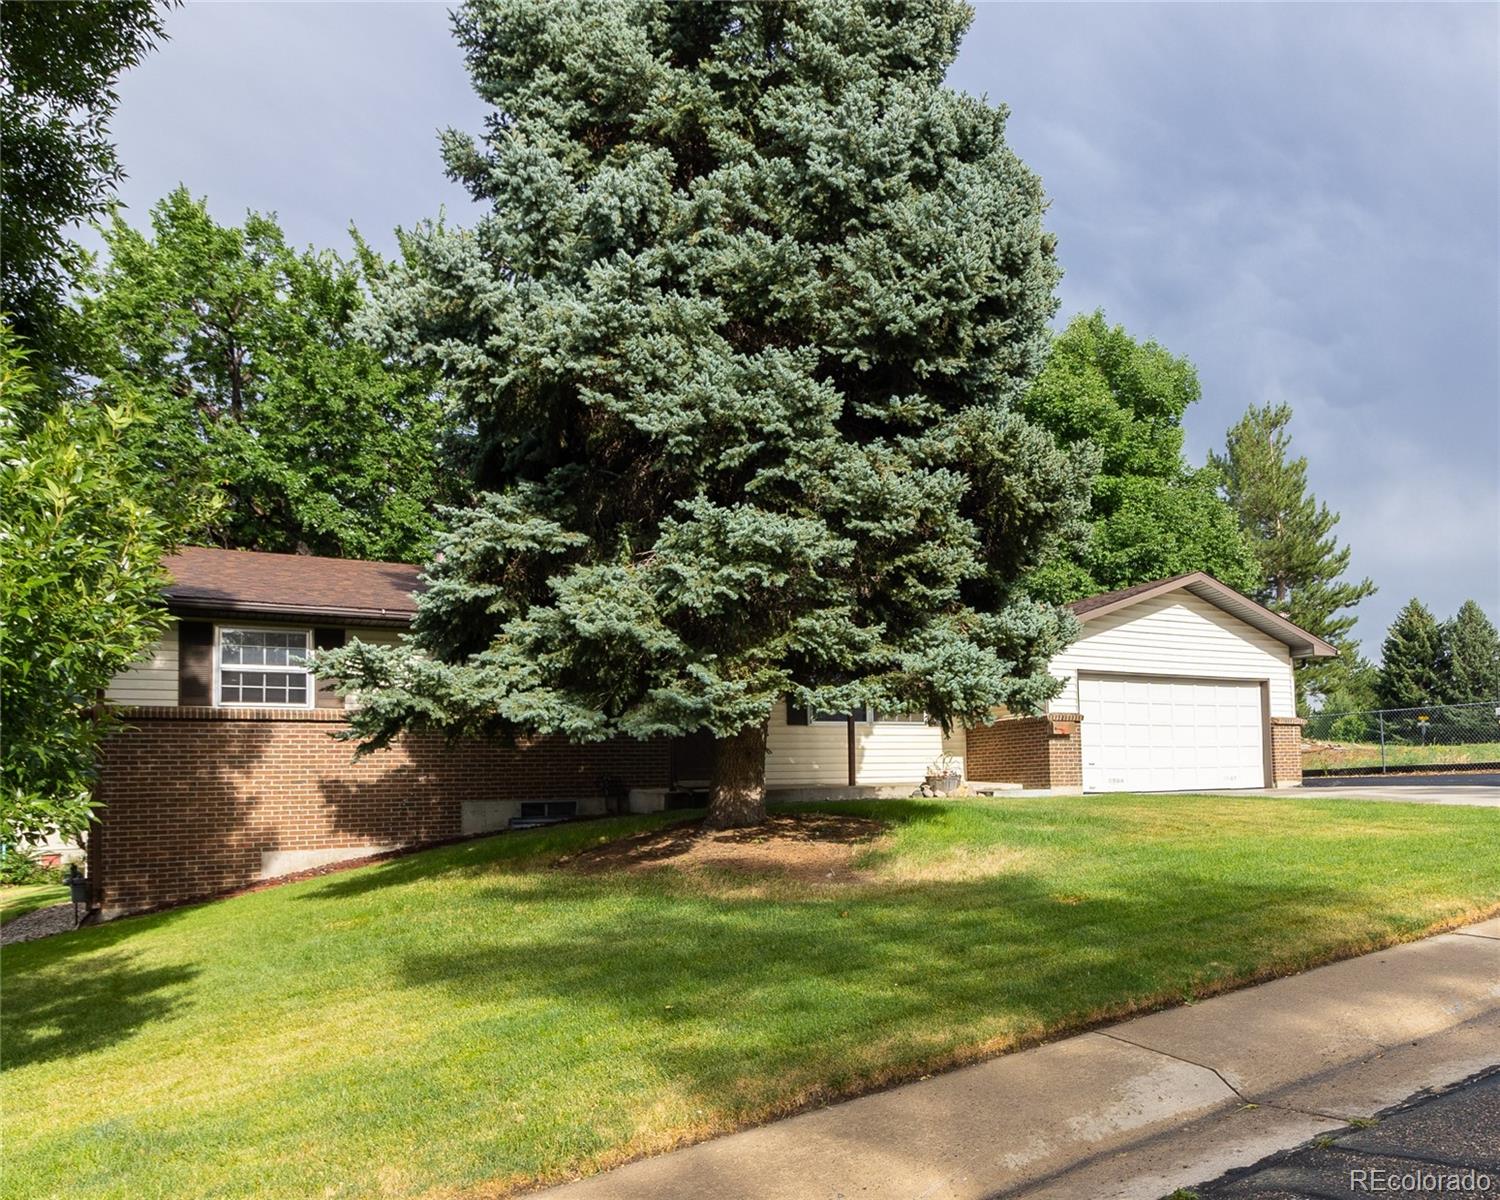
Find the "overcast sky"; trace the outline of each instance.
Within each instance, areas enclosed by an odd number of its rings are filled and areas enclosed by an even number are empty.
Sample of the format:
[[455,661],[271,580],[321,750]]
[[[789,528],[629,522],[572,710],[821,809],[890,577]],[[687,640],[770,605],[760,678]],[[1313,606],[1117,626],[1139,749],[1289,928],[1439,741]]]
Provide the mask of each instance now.
[[[1360,635],[1373,655],[1396,608],[1416,594],[1445,616],[1468,596],[1500,615],[1500,6],[1487,5],[1016,5],[982,5],[950,81],[1011,107],[1011,143],[1044,180],[1064,270],[1060,319],[1097,306],[1136,335],[1152,337],[1198,365],[1204,399],[1186,418],[1190,454],[1198,461],[1249,404],[1286,399],[1297,412],[1292,432],[1317,494],[1344,517],[1339,531],[1380,591],[1361,605]],[[481,116],[440,4],[191,4],[168,15],[169,43],[122,79],[115,131],[128,178],[121,191],[134,220],[181,180],[227,221],[251,208],[278,213],[292,240],[345,250],[351,220],[378,245],[391,246],[390,230],[446,208],[460,222],[474,209],[442,175],[435,133],[447,124],[474,130]]]

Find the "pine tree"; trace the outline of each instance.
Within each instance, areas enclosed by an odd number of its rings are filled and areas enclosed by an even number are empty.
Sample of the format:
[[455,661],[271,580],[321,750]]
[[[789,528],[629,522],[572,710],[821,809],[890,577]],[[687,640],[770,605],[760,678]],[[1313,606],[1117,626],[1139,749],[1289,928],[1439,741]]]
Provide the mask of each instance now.
[[1450,691],[1450,676],[1444,642],[1444,631],[1425,604],[1414,598],[1401,609],[1387,634],[1383,647],[1383,659],[1378,687],[1381,706],[1387,708],[1413,708],[1447,703]]
[[1492,702],[1500,699],[1500,637],[1494,625],[1475,601],[1466,599],[1445,629],[1450,682],[1450,703]]
[[1381,670],[1358,650],[1358,644],[1346,640],[1340,655],[1340,668],[1335,685],[1321,695],[1320,711],[1331,713],[1363,713],[1380,707],[1379,679]]
[[1358,660],[1358,643],[1348,637],[1357,619],[1350,609],[1377,589],[1368,578],[1353,583],[1343,579],[1351,557],[1350,547],[1340,547],[1333,531],[1340,518],[1308,491],[1306,457],[1289,458],[1291,407],[1285,404],[1250,407],[1240,421],[1228,431],[1225,454],[1210,454],[1210,463],[1221,472],[1225,492],[1261,566],[1261,582],[1254,597],[1342,651],[1338,659],[1309,662],[1297,670],[1299,699],[1305,703],[1308,694],[1323,696],[1346,685],[1345,675]]
[[538,5],[526,0],[475,0],[454,18],[478,92],[494,109],[483,141],[446,134],[446,166],[490,212],[468,231],[427,224],[407,238],[410,263],[383,295],[391,343],[439,364],[473,434],[482,502],[455,514],[415,624],[415,647],[337,651],[329,666],[364,694],[356,726],[371,746],[418,725],[485,734],[552,732],[578,739],[710,732],[717,738],[709,823],[723,827],[762,820],[768,715],[779,697],[821,710],[924,710],[940,722],[986,717],[997,703],[1034,711],[1055,691],[1046,661],[1074,632],[1070,615],[1022,596],[1017,581],[1057,539],[1079,534],[1088,501],[1086,456],[1067,454],[1011,409],[1040,365],[1058,276],[1039,183],[1004,142],[1005,111],[942,86],[971,12],[950,0],[817,6],[791,3]]

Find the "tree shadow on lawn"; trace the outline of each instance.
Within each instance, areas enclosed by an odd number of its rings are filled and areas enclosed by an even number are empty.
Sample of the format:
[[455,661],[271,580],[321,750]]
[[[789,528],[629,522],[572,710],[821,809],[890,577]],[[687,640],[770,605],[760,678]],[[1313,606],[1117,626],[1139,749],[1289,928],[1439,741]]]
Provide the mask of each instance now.
[[298,899],[319,901],[349,899],[412,883],[424,883],[445,877],[469,873],[545,870],[551,863],[578,850],[645,831],[702,819],[701,811],[687,810],[658,814],[581,820],[533,830],[504,831],[454,845],[397,856],[378,864],[334,876]]
[[0,1018],[0,1039],[4,1070],[95,1052],[126,1038],[149,1023],[169,1017],[188,999],[186,986],[201,973],[192,962],[143,967],[127,944],[132,937],[180,917],[186,909],[104,924],[4,949],[4,1003]]
[[[1036,1041],[1041,1037],[1303,967],[1361,946],[1327,933],[1330,911],[1355,907],[1363,914],[1349,930],[1358,944],[1415,930],[1372,897],[1315,880],[1267,887],[1157,871],[1137,882],[1115,881],[1106,895],[1060,896],[1029,874],[871,889],[827,898],[723,900],[686,885],[634,876],[574,878],[553,874],[513,878],[493,891],[494,900],[515,907],[515,925],[488,939],[482,931],[461,951],[411,955],[400,968],[408,987],[448,989],[471,1003],[492,991],[501,1006],[541,1001],[560,1026],[580,1022],[628,1027],[631,1054],[646,1055],[677,1091],[732,1122],[761,1118]],[[588,1076],[602,1048],[549,1064],[559,1079]],[[591,927],[576,917],[593,892],[603,911],[626,916]],[[653,1098],[642,1094],[638,1113],[620,1112],[624,1130],[640,1130]],[[564,929],[552,909],[574,913]]]
[[[337,876],[300,897],[307,900],[337,900],[366,895],[385,889],[457,874],[544,869],[566,856],[598,848],[599,844],[680,825],[685,831],[703,819],[703,810],[677,810],[660,813],[581,820],[533,830],[504,831],[451,846],[395,857],[389,861]],[[814,802],[770,806],[771,813],[823,817],[841,815],[877,821],[893,829],[963,815],[953,801],[912,799]],[[1068,827],[1058,820],[1039,821],[1037,814],[1017,808],[1010,815],[1034,829]],[[1105,833],[1116,823],[1105,815],[1092,815],[1091,820]],[[758,836],[756,830],[746,830],[742,836],[749,841]]]

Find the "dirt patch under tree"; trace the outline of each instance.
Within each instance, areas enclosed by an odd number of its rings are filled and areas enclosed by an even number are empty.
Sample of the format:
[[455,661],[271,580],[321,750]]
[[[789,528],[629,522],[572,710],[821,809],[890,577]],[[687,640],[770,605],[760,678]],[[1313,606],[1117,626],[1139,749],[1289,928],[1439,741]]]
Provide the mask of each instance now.
[[615,840],[559,859],[558,867],[586,873],[672,869],[687,872],[706,870],[737,872],[749,875],[776,875],[806,883],[845,884],[861,881],[863,874],[854,868],[854,860],[886,829],[882,822],[830,813],[773,814],[762,824],[751,828],[719,831],[709,830],[696,820]]

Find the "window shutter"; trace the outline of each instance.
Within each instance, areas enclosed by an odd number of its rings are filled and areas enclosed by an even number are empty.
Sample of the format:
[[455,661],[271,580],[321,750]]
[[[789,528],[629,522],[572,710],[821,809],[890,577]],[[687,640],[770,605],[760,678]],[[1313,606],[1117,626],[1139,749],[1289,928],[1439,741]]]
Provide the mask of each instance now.
[[786,710],[786,721],[789,726],[807,726],[810,722],[810,714],[807,708],[793,705],[789,699]]
[[212,706],[214,693],[213,680],[213,626],[211,622],[182,620],[178,624],[179,662],[178,679],[178,704],[184,706]]
[[[344,698],[337,693],[333,682],[319,677],[315,677],[315,708],[344,708]],[[346,639],[346,631],[341,628],[316,628],[313,635],[314,648],[319,651],[335,649],[344,646]]]

